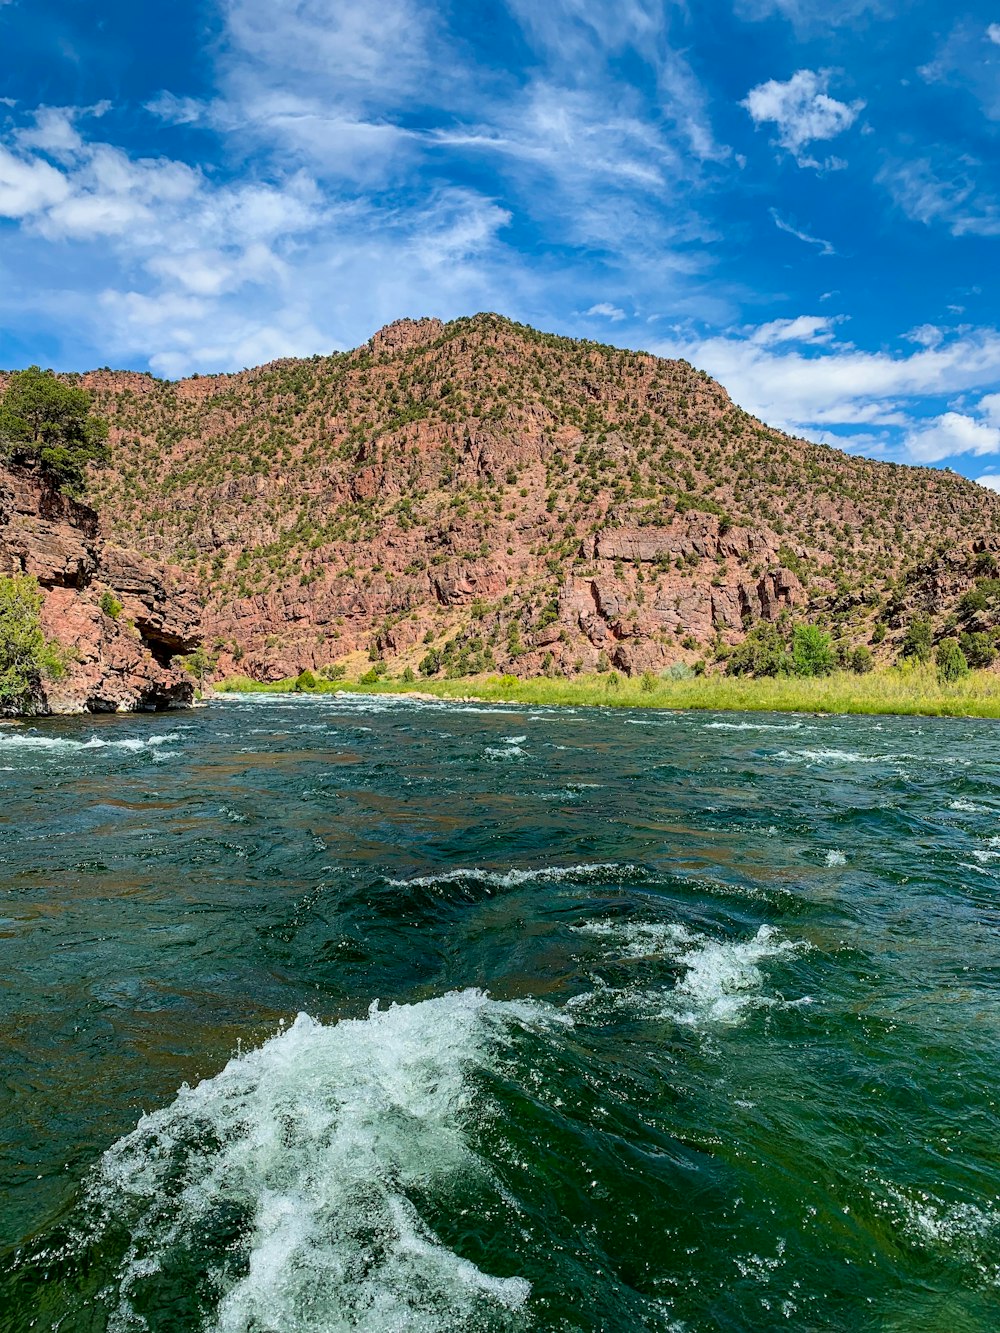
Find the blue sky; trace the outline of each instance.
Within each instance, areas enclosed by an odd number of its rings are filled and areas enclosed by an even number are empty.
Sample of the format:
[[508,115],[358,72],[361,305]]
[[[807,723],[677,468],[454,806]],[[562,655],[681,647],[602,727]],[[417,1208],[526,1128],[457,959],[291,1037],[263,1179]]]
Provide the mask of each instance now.
[[957,5],[906,0],[469,0],[432,4],[401,0],[0,0],[0,365],[130,366],[173,377],[354,346],[400,315],[452,317],[488,308],[543,328],[684,357],[714,373],[747,409],[787,430],[888,459],[946,465],[1000,487],[1000,3]]

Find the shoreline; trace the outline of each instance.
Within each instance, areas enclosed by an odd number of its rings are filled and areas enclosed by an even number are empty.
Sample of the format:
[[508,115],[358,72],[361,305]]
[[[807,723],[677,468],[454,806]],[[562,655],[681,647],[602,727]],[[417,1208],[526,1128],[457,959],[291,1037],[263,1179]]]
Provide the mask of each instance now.
[[980,670],[953,684],[941,682],[932,667],[912,667],[878,671],[861,676],[846,672],[811,678],[757,678],[710,675],[679,681],[616,677],[614,673],[566,678],[487,676],[408,682],[389,680],[362,685],[358,680],[318,681],[315,688],[300,688],[294,678],[267,684],[234,677],[215,684],[214,694],[245,693],[361,694],[434,701],[519,704],[527,706],[622,707],[672,711],[791,712],[827,715],[878,715],[1000,719],[1000,674]]

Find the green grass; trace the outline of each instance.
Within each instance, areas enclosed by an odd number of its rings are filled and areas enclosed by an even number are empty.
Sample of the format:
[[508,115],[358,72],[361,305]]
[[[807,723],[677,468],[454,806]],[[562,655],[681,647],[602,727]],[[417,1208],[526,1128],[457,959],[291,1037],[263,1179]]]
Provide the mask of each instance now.
[[[539,677],[528,679],[492,676],[446,680],[422,680],[409,684],[388,679],[367,687],[348,681],[322,682],[315,692],[422,693],[444,698],[474,698],[487,701],[556,705],[589,705],[734,711],[783,711],[852,714],[887,714],[1000,718],[1000,675],[985,671],[973,672],[953,685],[942,682],[932,667],[904,667],[878,671],[863,676],[841,671],[825,677],[757,679],[710,675],[679,681],[657,680],[652,690],[644,689],[639,678],[616,678],[612,675],[584,675],[569,679]],[[295,679],[265,685],[234,677],[215,686],[223,692],[278,692],[294,690]]]

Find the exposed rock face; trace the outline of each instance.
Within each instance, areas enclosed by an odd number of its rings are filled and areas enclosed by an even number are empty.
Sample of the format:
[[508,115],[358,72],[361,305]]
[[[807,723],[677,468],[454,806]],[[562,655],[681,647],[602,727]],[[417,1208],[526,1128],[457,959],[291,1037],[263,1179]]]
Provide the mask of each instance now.
[[[96,511],[57,492],[36,470],[25,468],[0,469],[0,574],[32,574],[43,590],[42,624],[47,634],[73,653],[66,674],[60,680],[46,683],[42,711],[59,713],[129,711],[190,703],[194,693],[190,675],[169,665],[172,655],[192,651],[201,641],[198,599],[183,590],[167,568],[143,556],[109,545],[101,539]],[[111,593],[123,609],[115,617],[100,607],[104,593]]]

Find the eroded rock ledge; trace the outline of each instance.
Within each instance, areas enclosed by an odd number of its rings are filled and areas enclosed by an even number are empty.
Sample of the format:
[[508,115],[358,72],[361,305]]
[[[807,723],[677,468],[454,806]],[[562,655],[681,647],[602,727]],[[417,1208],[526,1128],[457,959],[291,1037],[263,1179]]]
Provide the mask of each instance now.
[[188,674],[170,664],[173,656],[191,651],[201,643],[201,609],[196,597],[181,587],[169,568],[136,553],[107,544],[102,538],[96,511],[57,492],[41,474],[32,468],[0,468],[0,574],[32,574],[43,590],[42,624],[46,632],[74,654],[62,679],[46,683],[38,712],[63,713],[149,710],[189,704],[193,698],[193,682]]

